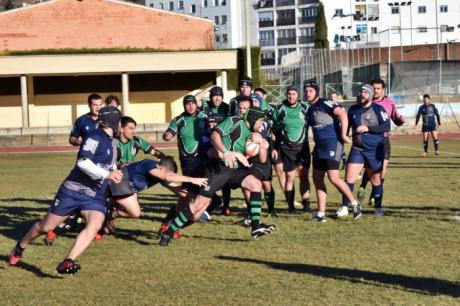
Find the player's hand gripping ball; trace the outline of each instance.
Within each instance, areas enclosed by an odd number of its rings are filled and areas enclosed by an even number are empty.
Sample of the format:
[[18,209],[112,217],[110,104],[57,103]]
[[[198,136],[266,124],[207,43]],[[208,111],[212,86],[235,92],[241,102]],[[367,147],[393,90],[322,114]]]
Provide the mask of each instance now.
[[253,142],[252,138],[248,138],[245,147],[245,153],[246,157],[253,157],[258,155],[259,154],[260,146],[258,143]]

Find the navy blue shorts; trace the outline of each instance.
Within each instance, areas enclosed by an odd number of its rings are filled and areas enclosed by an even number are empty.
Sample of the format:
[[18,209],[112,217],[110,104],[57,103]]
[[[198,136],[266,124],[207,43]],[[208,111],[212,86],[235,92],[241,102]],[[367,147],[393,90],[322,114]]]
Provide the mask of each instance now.
[[422,132],[432,132],[437,130],[436,125],[423,125],[422,128]]
[[355,148],[357,147],[352,147],[348,157],[347,163],[363,164],[366,168],[370,168],[372,171],[377,172],[382,170],[385,152],[383,144],[375,150],[362,150]]
[[49,211],[59,216],[68,216],[72,215],[81,211],[90,210],[95,211],[99,211],[104,214],[106,213],[106,206],[104,198],[95,198],[79,192],[71,190],[61,185],[54,199]]

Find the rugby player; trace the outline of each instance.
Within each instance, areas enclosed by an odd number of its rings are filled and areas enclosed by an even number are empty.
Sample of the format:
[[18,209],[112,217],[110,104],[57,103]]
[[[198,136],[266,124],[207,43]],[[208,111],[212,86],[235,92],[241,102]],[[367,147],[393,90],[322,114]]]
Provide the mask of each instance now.
[[310,186],[308,174],[310,166],[310,154],[306,126],[306,121],[305,117],[308,107],[307,105],[299,100],[299,91],[297,87],[293,86],[289,86],[286,92],[286,99],[276,106],[274,114],[274,133],[276,134],[278,149],[281,154],[281,158],[285,175],[285,195],[288,206],[288,211],[293,214],[295,210],[294,204],[295,196],[294,182],[298,171],[300,183],[300,191],[302,198],[302,204],[305,211],[310,210]]
[[[361,88],[359,96],[357,98],[358,103],[350,107],[348,111],[348,117],[349,125],[352,130],[352,135],[353,139],[352,146],[348,157],[346,171],[346,181],[351,191],[353,191],[355,182],[360,172],[364,167],[368,173],[372,184],[372,197],[375,199],[376,215],[380,216],[384,213],[381,208],[383,193],[383,187],[381,183],[381,175],[385,154],[385,133],[390,132],[390,122],[389,117],[384,108],[376,103],[372,103],[372,98],[374,94],[373,86],[369,84],[365,84]],[[350,200],[343,195],[342,206],[337,212],[337,217],[341,218],[348,215],[348,207]],[[361,217],[361,205],[352,203],[354,219]]]
[[87,101],[90,112],[81,116],[77,118],[75,122],[69,137],[69,143],[74,146],[80,146],[82,142],[87,135],[98,128],[99,111],[102,106],[102,99],[100,95],[94,93],[89,95]]
[[420,117],[422,117],[423,126],[422,124],[423,141],[423,147],[424,151],[422,155],[425,158],[428,154],[428,145],[429,133],[432,137],[436,155],[439,155],[439,142],[437,132],[436,119],[438,126],[441,126],[440,116],[438,111],[435,105],[431,103],[429,94],[423,94],[423,100],[424,104],[419,107],[416,117],[415,128],[419,121]]
[[104,195],[109,180],[117,183],[122,180],[122,171],[115,170],[116,150],[117,140],[112,137],[118,132],[121,113],[116,107],[105,107],[99,110],[100,123],[99,128],[88,135],[81,144],[76,165],[61,185],[48,212],[42,221],[35,223],[11,251],[9,258],[10,265],[16,265],[20,262],[24,251],[31,241],[53,229],[72,215],[79,212],[86,221],[86,227],[77,235],[74,245],[63,261],[57,266],[56,271],[61,274],[75,274],[80,270],[80,266],[76,261],[77,257],[89,246],[104,222],[106,210]]
[[313,179],[316,190],[318,205],[318,211],[312,220],[319,222],[326,222],[326,209],[327,191],[324,179],[326,173],[329,180],[353,205],[357,204],[347,184],[340,177],[339,169],[344,149],[344,143],[352,143],[347,135],[348,123],[348,118],[346,113],[341,106],[334,102],[320,98],[319,93],[319,86],[315,83],[310,82],[305,85],[305,92],[306,98],[310,105],[306,115],[308,126],[312,128],[315,145],[312,155],[313,159]]
[[[260,145],[259,157],[261,162],[265,162],[267,157],[268,143],[255,131],[259,130],[265,117],[265,113],[250,108],[244,115],[244,118],[237,116],[228,117],[215,128],[211,135],[212,144],[221,158],[207,161],[208,166],[204,177],[208,178],[208,185],[201,188],[197,197],[186,207],[180,210],[178,215],[171,223],[168,229],[161,234],[159,242],[160,246],[167,246],[172,238],[175,232],[185,226],[196,221],[209,204],[212,195],[226,184],[230,184],[232,188],[243,188],[250,190],[250,197],[249,201],[251,216],[251,236],[256,239],[261,237],[273,231],[275,227],[274,225],[265,225],[260,222],[261,202],[261,188],[260,173],[249,166],[248,162],[244,156],[246,142],[248,137],[252,136],[252,140]],[[244,113],[244,109],[248,109],[251,104],[251,98],[242,96],[239,100],[239,112]]]

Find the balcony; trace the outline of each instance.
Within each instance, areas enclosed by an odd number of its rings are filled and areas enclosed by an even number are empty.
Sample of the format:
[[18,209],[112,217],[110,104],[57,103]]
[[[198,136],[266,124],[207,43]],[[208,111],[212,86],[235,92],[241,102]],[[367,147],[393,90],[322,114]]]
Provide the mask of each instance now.
[[276,25],[279,26],[295,25],[295,18],[291,18],[287,19],[277,19]]
[[286,38],[278,38],[277,40],[277,44],[280,45],[295,45],[296,43],[296,37],[290,37]]
[[273,27],[274,25],[274,21],[272,20],[260,20],[259,23],[259,28],[266,27]]
[[315,23],[316,17],[317,16],[303,16],[299,17],[299,24]]
[[315,36],[299,36],[299,44],[309,44],[314,43],[315,39]]
[[274,43],[274,39],[267,39],[263,40],[259,40],[259,45],[262,46],[272,46],[276,45]]
[[311,4],[315,4],[318,3],[318,0],[298,0],[298,4],[301,5]]
[[273,0],[268,0],[266,1],[258,1],[257,6],[258,9],[269,8],[273,8]]
[[276,64],[275,58],[262,58],[261,61],[261,66],[272,66]]
[[276,5],[277,7],[286,6],[295,5],[295,0],[276,0]]

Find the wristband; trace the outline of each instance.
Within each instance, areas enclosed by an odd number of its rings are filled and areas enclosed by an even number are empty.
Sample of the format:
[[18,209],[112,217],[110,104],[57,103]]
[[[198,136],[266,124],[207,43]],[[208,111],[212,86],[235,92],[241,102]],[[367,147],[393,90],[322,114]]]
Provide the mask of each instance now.
[[223,156],[224,155],[230,152],[229,151],[229,150],[225,149],[223,152]]

